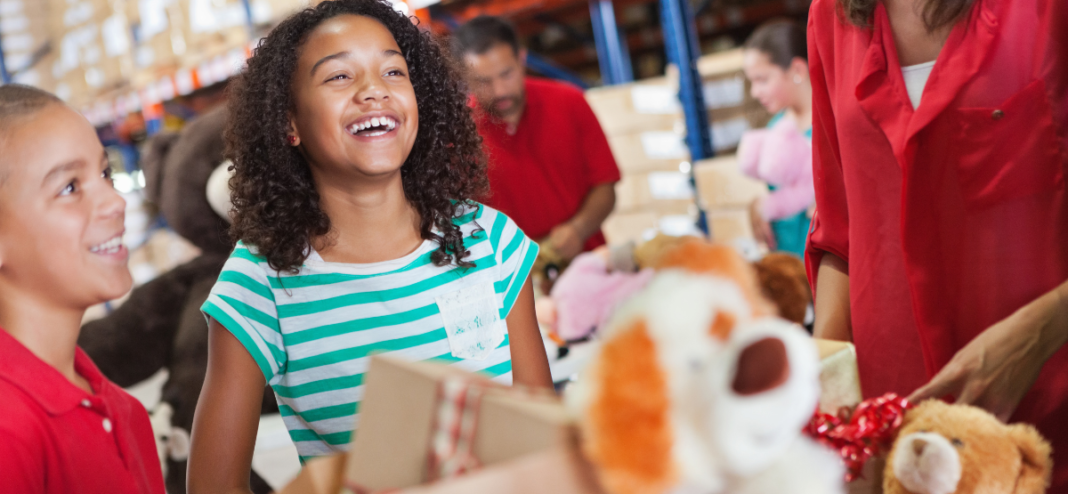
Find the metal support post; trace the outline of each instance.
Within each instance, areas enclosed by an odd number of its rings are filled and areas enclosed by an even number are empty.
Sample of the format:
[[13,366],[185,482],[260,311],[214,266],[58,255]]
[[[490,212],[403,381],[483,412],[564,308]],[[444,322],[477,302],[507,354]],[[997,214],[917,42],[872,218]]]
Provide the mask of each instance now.
[[633,81],[633,73],[628,48],[620,34],[616,23],[613,5],[611,0],[589,0],[590,15],[603,83],[607,85],[621,84]]
[[246,15],[246,26],[248,31],[249,39],[254,41],[255,34],[255,30],[252,11],[250,3],[250,0],[242,0],[242,4]]
[[[544,76],[550,78],[565,81],[577,86],[582,89],[588,89],[588,85],[576,74],[568,70],[537,54],[528,52],[526,62],[527,67]],[[455,30],[461,25],[453,16],[436,4],[429,7],[429,12],[433,19],[443,23],[451,30]]]
[[2,44],[2,40],[0,40],[0,84],[8,84],[12,82],[12,77],[7,68],[4,55],[4,52]]
[[[697,70],[696,62],[700,54],[698,46],[694,18],[688,0],[660,0],[662,26],[668,60],[679,68],[679,96],[684,113],[687,133],[685,139],[693,163],[713,156],[714,151],[706,106],[704,101],[703,88],[700,75]],[[699,217],[697,227],[709,234],[706,216],[698,200]],[[696,188],[691,166],[691,184]]]
[[538,73],[549,78],[566,81],[582,89],[588,89],[588,84],[583,81],[578,75],[566,69],[539,55],[527,52],[526,66]]

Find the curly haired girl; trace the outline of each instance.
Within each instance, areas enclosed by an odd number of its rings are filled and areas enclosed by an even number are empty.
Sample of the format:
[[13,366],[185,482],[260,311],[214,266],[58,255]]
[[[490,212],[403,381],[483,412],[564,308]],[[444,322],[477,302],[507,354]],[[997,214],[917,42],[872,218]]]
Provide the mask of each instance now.
[[202,309],[211,325],[208,371],[195,418],[189,473],[189,492],[246,491],[264,383],[272,388],[301,459],[345,450],[352,434],[369,353],[388,352],[419,360],[437,359],[505,381],[540,386],[552,385],[535,318],[529,272],[538,249],[508,217],[471,200],[486,192],[485,161],[460,81],[436,42],[382,0],[337,0],[297,13],[279,25],[258,46],[231,94],[231,118],[226,136],[229,157],[234,161],[232,234],[237,245]]

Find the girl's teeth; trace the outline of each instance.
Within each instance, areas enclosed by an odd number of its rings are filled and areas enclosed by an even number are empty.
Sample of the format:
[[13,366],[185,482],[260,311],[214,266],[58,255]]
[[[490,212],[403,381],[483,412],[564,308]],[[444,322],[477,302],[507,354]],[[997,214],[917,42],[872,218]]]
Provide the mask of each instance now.
[[96,246],[91,247],[90,251],[94,253],[99,253],[112,254],[118,252],[122,246],[122,237],[117,237]]
[[372,118],[370,123],[371,125],[371,127],[376,127],[380,125],[380,121],[379,118],[375,117],[377,118]]

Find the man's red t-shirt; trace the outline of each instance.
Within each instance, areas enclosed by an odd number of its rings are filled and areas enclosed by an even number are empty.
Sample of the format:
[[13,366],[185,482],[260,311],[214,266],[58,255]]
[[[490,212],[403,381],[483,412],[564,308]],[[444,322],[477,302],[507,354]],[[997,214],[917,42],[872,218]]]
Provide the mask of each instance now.
[[83,351],[77,348],[75,359],[75,371],[88,381],[95,394],[90,394],[72,384],[56,370],[37,357],[5,331],[0,328],[0,491],[12,494],[106,494],[164,494],[164,483],[149,418],[142,404],[106,379]]
[[[591,189],[598,185],[617,182],[620,178],[619,171],[600,125],[580,90],[572,86],[539,78],[525,78],[526,105],[515,135],[508,135],[505,125],[480,111],[476,111],[476,121],[489,161],[490,196],[481,201],[512,218],[529,237],[540,240],[548,236],[553,228],[569,220],[578,212]],[[605,244],[604,235],[599,231],[587,240],[584,249],[589,250]]]

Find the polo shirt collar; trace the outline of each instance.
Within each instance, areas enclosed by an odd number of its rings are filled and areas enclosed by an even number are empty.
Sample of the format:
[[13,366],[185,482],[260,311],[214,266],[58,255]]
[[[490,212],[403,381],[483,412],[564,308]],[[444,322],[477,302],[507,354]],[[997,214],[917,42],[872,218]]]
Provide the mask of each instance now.
[[[0,378],[9,382],[20,389],[37,402],[51,415],[60,415],[75,409],[90,395],[70,382],[57,370],[46,363],[4,330],[0,328]],[[88,381],[93,390],[98,393],[105,391],[106,379],[92,361],[81,349],[77,347],[75,357],[75,371]]]

